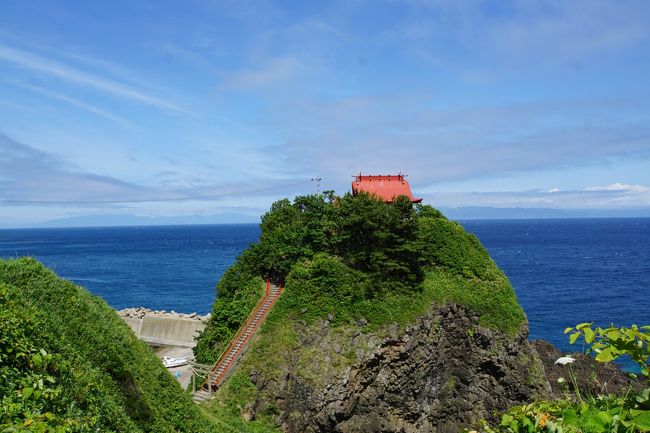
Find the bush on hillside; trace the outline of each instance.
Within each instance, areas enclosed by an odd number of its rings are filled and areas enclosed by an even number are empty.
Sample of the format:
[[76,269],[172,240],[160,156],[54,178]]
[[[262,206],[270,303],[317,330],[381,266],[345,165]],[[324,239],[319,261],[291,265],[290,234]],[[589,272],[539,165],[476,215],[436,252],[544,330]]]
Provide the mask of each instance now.
[[424,260],[428,265],[441,266],[450,270],[454,273],[469,278],[476,278],[491,280],[497,276],[498,270],[489,255],[475,235],[467,233],[459,223],[440,218],[433,218],[425,216],[419,218],[419,237],[424,247],[423,252]]
[[84,431],[147,432],[206,432],[215,430],[146,344],[139,340],[113,309],[102,300],[69,282],[60,278],[33,259],[26,258],[12,261],[0,261],[0,284],[4,284],[0,302],[0,340],[2,408],[0,424],[9,431]]

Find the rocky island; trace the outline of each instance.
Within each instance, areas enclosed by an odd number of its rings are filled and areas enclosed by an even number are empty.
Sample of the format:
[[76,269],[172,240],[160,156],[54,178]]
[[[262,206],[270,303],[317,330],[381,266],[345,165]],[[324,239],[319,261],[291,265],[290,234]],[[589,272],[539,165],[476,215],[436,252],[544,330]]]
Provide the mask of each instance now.
[[264,277],[284,283],[286,289],[229,379],[223,383],[206,406],[227,418],[233,416],[266,428],[290,432],[452,432],[493,417],[510,406],[548,395],[550,388],[540,359],[528,340],[527,322],[508,281],[475,237],[428,205],[415,204],[405,195],[389,203],[369,194],[337,196],[330,192],[277,202],[262,219],[260,242],[244,252],[219,282],[217,303],[195,350],[199,362],[210,363],[223,350],[262,293]]

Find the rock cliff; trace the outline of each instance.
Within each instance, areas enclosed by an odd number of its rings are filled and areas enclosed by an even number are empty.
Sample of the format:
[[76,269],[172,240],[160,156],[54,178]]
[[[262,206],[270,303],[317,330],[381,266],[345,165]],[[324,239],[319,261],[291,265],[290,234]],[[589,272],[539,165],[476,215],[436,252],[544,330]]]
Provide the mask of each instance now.
[[296,323],[295,330],[299,345],[282,355],[283,362],[273,374],[252,369],[247,372],[257,391],[256,396],[243,410],[244,418],[253,419],[257,414],[278,410],[277,421],[284,432],[454,432],[516,404],[530,401],[533,397],[547,395],[550,391],[541,362],[534,348],[527,342],[527,327],[513,337],[479,325],[477,315],[464,306],[448,305],[434,309],[400,332],[394,325],[383,338],[376,333],[361,333],[362,323],[343,329],[330,329],[327,319],[309,327]]
[[366,195],[352,196],[317,195],[276,202],[262,219],[260,241],[243,253],[218,283],[218,298],[211,317],[195,349],[199,362],[214,362],[261,296],[263,276],[283,281],[286,288],[231,377],[222,384],[209,408],[215,413],[255,422],[267,431],[302,432],[456,432],[511,406],[551,392],[540,359],[527,340],[527,323],[511,285],[476,238],[429,206],[414,206],[404,198],[388,204]]

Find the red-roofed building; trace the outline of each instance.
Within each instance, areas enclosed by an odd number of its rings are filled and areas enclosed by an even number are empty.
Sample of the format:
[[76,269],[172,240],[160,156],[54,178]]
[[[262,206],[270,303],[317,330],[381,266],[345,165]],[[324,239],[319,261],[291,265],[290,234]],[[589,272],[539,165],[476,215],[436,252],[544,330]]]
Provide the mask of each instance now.
[[352,183],[352,194],[356,195],[363,192],[373,195],[390,204],[395,198],[402,195],[406,196],[414,203],[420,203],[423,198],[414,198],[411,191],[408,181],[405,180],[405,176],[401,174],[395,175],[357,175]]

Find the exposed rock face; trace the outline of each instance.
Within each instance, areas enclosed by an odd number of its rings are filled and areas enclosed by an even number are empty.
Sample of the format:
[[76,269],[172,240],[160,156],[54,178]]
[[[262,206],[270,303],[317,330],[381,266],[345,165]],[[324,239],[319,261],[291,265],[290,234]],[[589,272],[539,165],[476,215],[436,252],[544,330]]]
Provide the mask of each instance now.
[[482,418],[487,419],[510,406],[549,394],[550,388],[537,352],[527,341],[527,328],[513,338],[478,325],[478,316],[465,307],[451,305],[440,308],[421,318],[401,332],[394,328],[383,338],[371,333],[360,333],[357,327],[341,331],[331,329],[327,320],[314,327],[296,329],[301,347],[285,355],[279,378],[265,377],[263,372],[251,372],[251,379],[259,391],[258,399],[245,410],[245,417],[251,418],[261,411],[268,413],[272,405],[279,410],[279,420],[282,430],[288,432],[457,432]]

